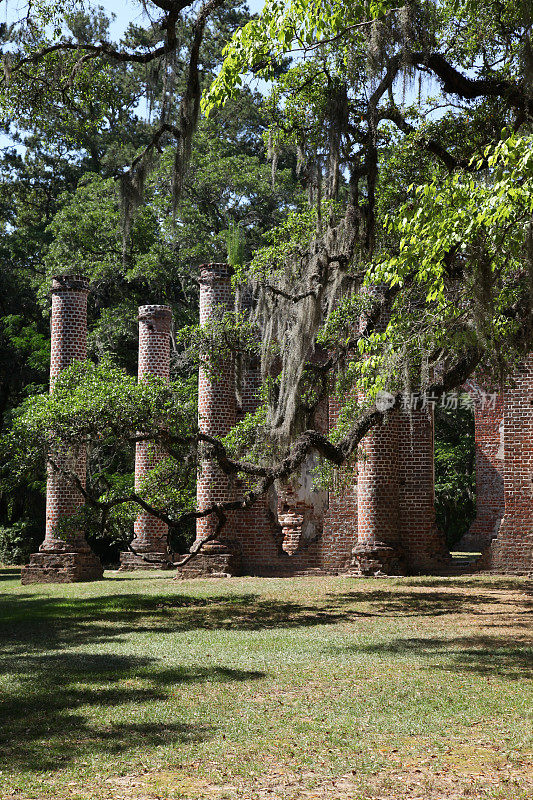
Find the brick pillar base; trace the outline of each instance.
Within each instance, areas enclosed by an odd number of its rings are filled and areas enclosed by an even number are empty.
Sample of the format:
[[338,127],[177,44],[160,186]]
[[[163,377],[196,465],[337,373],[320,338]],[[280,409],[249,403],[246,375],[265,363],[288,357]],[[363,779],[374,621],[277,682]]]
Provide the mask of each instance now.
[[145,570],[170,570],[174,569],[173,557],[169,550],[167,553],[143,553],[127,551],[120,552],[120,571]]
[[[65,474],[50,467],[48,471],[46,509],[46,529],[45,538],[39,552],[31,555],[29,565],[22,568],[21,580],[23,584],[38,583],[69,583],[101,579],[103,575],[102,565],[87,543],[83,531],[76,526],[69,527],[64,524],[81,510],[84,504],[83,496]],[[50,387],[52,392],[56,377],[75,360],[85,360],[86,354],[88,280],[84,276],[71,275],[54,278],[52,285],[51,352]],[[81,483],[85,485],[86,469],[86,458],[84,449],[77,452],[64,452],[54,453],[54,460],[59,467],[75,472]]]
[[477,564],[482,569],[490,569],[498,572],[528,574],[533,572],[533,354],[529,354],[512,378],[512,385],[506,389],[504,399],[504,478],[505,512],[497,536]]
[[180,579],[204,577],[234,577],[242,574],[242,553],[239,544],[233,540],[222,540],[206,543],[200,552],[190,561],[179,568],[176,574],[176,579]]
[[29,565],[22,567],[21,576],[22,584],[59,583],[72,583],[98,580],[103,577],[103,568],[99,558],[91,551],[83,553],[79,552],[68,553],[40,552],[31,555]]

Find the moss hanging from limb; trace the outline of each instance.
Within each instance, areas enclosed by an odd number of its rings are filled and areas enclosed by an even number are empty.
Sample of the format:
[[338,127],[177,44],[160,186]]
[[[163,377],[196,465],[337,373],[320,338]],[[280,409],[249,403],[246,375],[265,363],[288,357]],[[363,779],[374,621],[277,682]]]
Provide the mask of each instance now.
[[123,264],[127,259],[127,250],[132,221],[138,208],[142,205],[144,194],[144,189],[146,177],[148,170],[148,154],[142,158],[126,172],[120,176],[120,196],[122,212],[122,254]]
[[327,195],[330,199],[338,196],[339,187],[341,152],[341,143],[348,130],[349,117],[348,96],[348,88],[345,82],[336,80],[329,89],[329,107],[328,111],[329,129],[329,149]]
[[[123,231],[123,251],[126,255],[127,243],[133,218],[143,199],[145,181],[155,160],[155,151],[160,150],[161,139],[168,133],[176,142],[172,186],[172,206],[174,215],[182,192],[184,179],[190,158],[193,138],[197,125],[200,108],[201,90],[199,66],[200,49],[208,20],[213,11],[223,4],[224,0],[208,0],[201,8],[193,25],[192,41],[190,47],[185,90],[180,102],[177,125],[170,124],[168,120],[171,110],[170,97],[164,105],[160,125],[147,146],[134,161],[128,171],[121,176],[119,185],[124,216]],[[169,4],[169,11],[162,25],[167,31],[167,39],[175,44],[172,48],[165,50],[165,54],[174,53],[177,46],[176,27],[181,12],[189,3]]]
[[351,205],[342,219],[336,223],[330,215],[324,219],[320,230],[310,231],[308,247],[302,251],[297,249],[273,278],[267,282],[259,282],[256,287],[258,300],[254,312],[255,321],[261,331],[261,359],[263,379],[268,379],[279,373],[277,391],[271,395],[268,411],[268,424],[279,443],[283,446],[309,423],[301,399],[308,382],[307,365],[314,355],[316,335],[332,303],[332,297],[342,291],[344,278],[358,238],[358,231],[355,225]]

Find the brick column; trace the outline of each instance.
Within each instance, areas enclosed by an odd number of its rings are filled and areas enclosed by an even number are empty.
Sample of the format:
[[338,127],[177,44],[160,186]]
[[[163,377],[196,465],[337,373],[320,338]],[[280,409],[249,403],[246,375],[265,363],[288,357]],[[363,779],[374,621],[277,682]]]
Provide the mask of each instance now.
[[431,573],[440,572],[449,568],[451,561],[444,534],[437,526],[434,503],[435,498],[434,449],[434,415],[432,409],[399,413],[399,484],[400,540],[408,571],[412,573]]
[[[172,311],[168,306],[158,305],[147,305],[139,307],[139,345],[138,376],[140,381],[149,376],[155,376],[168,381],[170,369],[170,332],[172,320]],[[134,537],[131,546],[135,553],[128,551],[121,553],[121,570],[141,569],[163,569],[172,567],[172,556],[168,547],[168,527],[164,522],[142,510],[137,516],[134,526]],[[165,450],[152,442],[137,442],[136,447],[135,470],[135,490],[140,492],[153,469],[165,458]]]
[[504,482],[505,512],[497,536],[482,557],[480,566],[504,572],[514,572],[527,573],[533,572],[533,354],[530,354],[519,366],[504,394]]
[[364,457],[358,464],[357,503],[357,543],[352,552],[354,557],[353,566],[363,574],[391,573],[400,574],[403,570],[400,546],[398,451],[398,412],[391,412],[384,423],[373,428],[362,441]]
[[[64,583],[94,580],[102,577],[103,571],[99,560],[92,552],[87,544],[83,530],[77,527],[71,530],[64,525],[70,517],[80,511],[84,504],[83,496],[71,481],[50,466],[48,470],[46,508],[46,529],[45,538],[39,552],[31,556],[29,565],[22,570],[22,584],[55,582]],[[51,350],[50,386],[51,392],[59,373],[74,361],[86,359],[88,281],[84,276],[71,275],[54,278],[52,283]],[[86,464],[85,452],[60,451],[51,455],[57,464],[75,472],[85,486]]]
[[[364,574],[402,574],[404,570],[400,545],[398,455],[398,412],[389,410],[383,423],[372,428],[360,444],[364,455],[357,463],[357,543],[352,551],[355,571]],[[390,409],[388,393],[381,393],[382,397],[376,399],[376,405],[384,411]],[[362,289],[376,301],[381,297],[381,289],[378,285]],[[366,315],[362,315],[359,323],[363,331],[366,324]],[[383,319],[379,326],[382,331],[386,330],[387,320]]]
[[[217,438],[225,436],[237,422],[234,367],[232,359],[227,358],[213,370],[201,366],[199,373],[198,404],[200,431]],[[237,574],[240,570],[240,549],[235,541],[235,513],[230,511],[221,539],[205,544],[200,554],[178,571],[177,577],[186,577],[203,574]],[[223,263],[213,263],[200,266],[200,325],[204,327],[222,317],[225,312],[234,308],[231,287],[231,267]],[[215,461],[202,457],[197,482],[197,507],[201,512],[214,504],[234,499],[236,492],[234,481],[222,472]],[[196,520],[196,542],[213,534],[217,525],[217,518],[213,515]]]
[[485,549],[497,534],[504,512],[505,505],[503,472],[504,467],[503,416],[504,402],[502,393],[496,393],[494,405],[487,402],[488,396],[482,388],[469,381],[469,388],[474,398],[476,478],[476,517],[468,532],[463,536],[456,546],[456,550],[469,551],[480,551]]

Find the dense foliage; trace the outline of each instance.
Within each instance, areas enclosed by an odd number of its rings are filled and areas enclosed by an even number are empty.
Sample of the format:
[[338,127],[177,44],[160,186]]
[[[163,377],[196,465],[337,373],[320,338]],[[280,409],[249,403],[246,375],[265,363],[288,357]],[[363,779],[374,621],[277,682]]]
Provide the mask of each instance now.
[[[175,0],[155,0],[142,4],[159,17],[144,27],[132,24],[119,44],[110,41],[106,16],[45,2],[30,8],[28,22],[3,30],[5,79],[2,97],[10,131],[25,148],[3,152],[0,212],[4,274],[0,411],[7,434],[0,519],[6,523],[40,519],[44,461],[52,443],[82,434],[91,454],[88,509],[93,535],[127,538],[135,504],[147,503],[179,533],[194,516],[193,492],[198,448],[208,446],[224,470],[246,477],[250,491],[246,504],[299,468],[311,450],[338,467],[353,461],[364,434],[385,415],[374,403],[378,391],[388,391],[396,408],[407,392],[430,392],[437,398],[461,385],[476,369],[502,382],[532,344],[533,214],[532,172],[533,70],[530,3],[505,0],[414,0],[399,7],[388,0],[344,4],[337,0],[267,0],[261,16],[252,19],[242,4],[210,0],[197,7]],[[201,441],[194,412],[195,373],[200,357],[214,368],[223,346],[239,357],[253,349],[260,356],[264,380],[263,405],[224,442]],[[63,385],[76,394],[45,397],[47,356],[46,293],[51,274],[77,270],[89,275],[91,283],[90,365],[66,371]],[[134,389],[137,304],[168,302],[174,309],[172,389],[164,402],[157,385]],[[228,237],[238,284],[252,287],[255,299],[252,329],[239,311],[202,334],[196,328],[198,263],[225,259]],[[437,450],[440,521],[457,534],[456,517],[472,511],[471,435],[458,434],[466,420],[441,421],[446,434]],[[176,420],[150,428],[152,437],[167,447],[166,475],[132,498],[132,447],[139,424],[174,402]],[[316,409],[330,387],[347,400],[331,440],[310,432]],[[262,96],[248,88],[253,75],[267,83]]]

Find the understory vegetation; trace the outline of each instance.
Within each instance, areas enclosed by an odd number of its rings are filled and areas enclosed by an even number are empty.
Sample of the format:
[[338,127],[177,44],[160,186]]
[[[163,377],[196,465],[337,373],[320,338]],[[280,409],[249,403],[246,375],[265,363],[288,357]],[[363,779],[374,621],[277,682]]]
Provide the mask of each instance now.
[[2,756],[0,795],[28,800],[210,800],[392,800],[410,798],[417,800],[529,800],[533,791],[531,585],[524,579],[492,576],[366,580],[327,578],[205,580],[177,582],[166,572],[142,576],[106,573],[106,581],[82,585],[21,587],[16,569],[0,573],[0,736]]

